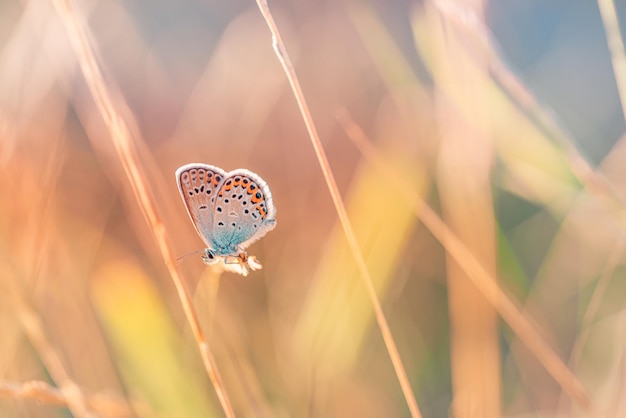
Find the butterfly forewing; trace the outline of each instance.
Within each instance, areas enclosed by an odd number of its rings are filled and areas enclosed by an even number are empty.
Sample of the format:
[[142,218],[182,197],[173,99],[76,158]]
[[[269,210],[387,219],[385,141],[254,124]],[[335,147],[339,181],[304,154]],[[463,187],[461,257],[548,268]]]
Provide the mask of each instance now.
[[214,209],[219,187],[226,177],[226,173],[221,169],[217,167],[205,164],[197,163],[193,163],[180,167],[176,172],[176,177],[180,192],[190,217],[199,234],[208,246],[212,246],[212,236],[214,232],[212,229]]
[[276,210],[273,203],[271,193],[266,183],[257,175],[245,169],[239,169],[229,172],[220,186],[217,193],[213,218],[213,239],[217,246],[225,250],[237,248],[243,250],[275,227],[275,220]]

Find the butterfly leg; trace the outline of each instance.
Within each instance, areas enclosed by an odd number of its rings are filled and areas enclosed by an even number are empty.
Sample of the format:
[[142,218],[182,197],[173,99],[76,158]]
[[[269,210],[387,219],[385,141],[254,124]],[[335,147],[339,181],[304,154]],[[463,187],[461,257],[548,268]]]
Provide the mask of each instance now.
[[239,253],[235,256],[227,256],[223,257],[223,262],[227,270],[233,271],[240,270],[240,274],[242,274],[245,276],[251,271],[258,270],[262,268],[261,264],[255,256],[249,254],[245,251],[239,249]]

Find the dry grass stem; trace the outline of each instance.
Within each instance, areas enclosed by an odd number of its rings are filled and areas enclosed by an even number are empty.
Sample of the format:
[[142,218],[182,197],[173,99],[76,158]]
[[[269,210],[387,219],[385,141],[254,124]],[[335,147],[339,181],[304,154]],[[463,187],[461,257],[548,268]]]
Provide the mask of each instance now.
[[620,29],[618,16],[616,10],[614,0],[598,0],[598,5],[605,30],[607,38],[607,42],[611,56],[613,67],[615,77],[621,102],[625,122],[626,120],[626,58],[622,36]]
[[[437,87],[433,91],[433,106],[437,132],[437,169],[433,179],[438,194],[443,221],[480,263],[489,275],[496,278],[497,252],[497,240],[492,189],[492,172],[495,158],[494,133],[488,108],[484,104],[488,98],[488,91],[481,82],[487,71],[486,59],[480,55],[470,58],[461,52],[467,39],[451,30],[447,20],[432,18],[433,33],[446,33],[440,43],[433,42],[434,79]],[[485,298],[452,256],[446,252],[447,311],[450,323],[450,355],[453,398],[452,413],[456,418],[493,417],[501,415],[502,393],[501,350],[498,313]],[[472,1],[471,6],[482,21],[484,1]],[[456,104],[445,92],[451,86],[463,86],[455,90]],[[456,106],[460,103],[469,112],[463,115]],[[474,129],[478,124],[482,129]],[[477,66],[473,71],[471,64]]]
[[[70,406],[72,402],[62,391],[42,381],[33,381],[21,383],[0,380],[0,396],[15,399],[22,399],[34,401],[38,403],[59,406]],[[85,402],[89,409],[100,416],[105,417],[115,417],[119,418],[136,416],[126,402],[108,394],[96,394],[85,397]]]
[[224,272],[222,264],[217,264],[205,270],[205,276],[201,280],[207,280],[208,286],[208,303],[207,301],[208,309],[208,324],[207,335],[210,342],[213,332],[215,320],[215,312],[216,312],[218,296],[222,273]]
[[91,36],[73,7],[70,0],[52,0],[66,30],[81,70],[101,116],[104,120],[138,204],[149,226],[174,283],[186,317],[199,348],[204,365],[214,387],[221,405],[228,418],[235,416],[213,356],[197,318],[188,289],[176,267],[167,232],[159,217],[134,146],[129,126],[122,116],[113,98],[113,94],[105,82],[102,72],[97,61],[94,49],[90,42]]
[[429,205],[412,193],[410,185],[387,164],[367,138],[361,129],[350,117],[345,110],[337,112],[337,117],[348,137],[371,164],[389,179],[389,184],[395,184],[409,206],[414,207],[416,215],[421,219],[425,226],[464,270],[468,276],[520,339],[531,351],[565,392],[582,408],[591,414],[595,411],[588,393],[582,384],[548,344],[536,329],[532,322],[517,305],[499,286],[496,279],[489,274],[462,242],[441,219]]
[[405,399],[412,417],[415,418],[422,417],[413,393],[404,367],[394,340],[377,295],[363,256],[359,248],[357,241],[329,163],[325,153],[296,74],[279,31],[275,23],[266,1],[262,0],[257,0],[257,4],[272,34],[274,50],[286,74],[299,107],[318,161],[320,165],[342,227],[352,254],[359,270],[371,302],[373,306],[376,319]]

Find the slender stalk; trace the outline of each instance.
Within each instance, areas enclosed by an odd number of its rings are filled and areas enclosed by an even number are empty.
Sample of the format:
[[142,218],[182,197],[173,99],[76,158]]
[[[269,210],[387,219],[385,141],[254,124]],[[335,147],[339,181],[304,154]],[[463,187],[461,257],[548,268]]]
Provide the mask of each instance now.
[[615,5],[613,0],[598,0],[598,4],[607,38],[607,42],[611,55],[612,62],[622,108],[625,121],[626,119],[626,58],[622,36],[616,11]]
[[158,215],[149,186],[145,179],[128,124],[120,113],[121,98],[117,97],[117,107],[111,88],[106,84],[95,54],[95,49],[90,42],[91,36],[87,28],[83,25],[70,0],[52,0],[66,30],[80,67],[98,110],[106,125],[125,173],[129,181],[138,205],[149,226],[174,283],[186,317],[198,346],[206,370],[215,389],[221,405],[227,417],[231,418],[235,415],[226,392],[214,358],[198,320],[189,291],[176,266],[167,232]]
[[274,50],[284,70],[290,84],[306,126],[310,139],[319,163],[350,249],[359,270],[374,310],[375,316],[385,344],[410,412],[413,418],[420,418],[421,414],[413,393],[404,367],[375,289],[346,210],[329,163],[325,153],[296,74],[277,26],[265,0],[257,0],[257,4],[272,34]]

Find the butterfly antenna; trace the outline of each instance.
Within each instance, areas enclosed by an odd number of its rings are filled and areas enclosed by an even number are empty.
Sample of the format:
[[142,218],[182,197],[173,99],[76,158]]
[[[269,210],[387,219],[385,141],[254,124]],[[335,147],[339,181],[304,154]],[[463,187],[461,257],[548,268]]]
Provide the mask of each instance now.
[[190,256],[193,255],[201,253],[205,252],[204,251],[203,249],[199,250],[198,250],[184,254],[183,255],[176,258],[175,261],[175,265],[178,265],[181,261]]

